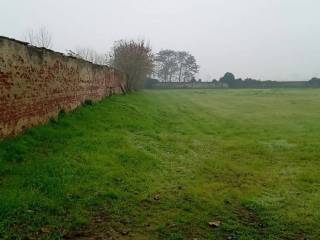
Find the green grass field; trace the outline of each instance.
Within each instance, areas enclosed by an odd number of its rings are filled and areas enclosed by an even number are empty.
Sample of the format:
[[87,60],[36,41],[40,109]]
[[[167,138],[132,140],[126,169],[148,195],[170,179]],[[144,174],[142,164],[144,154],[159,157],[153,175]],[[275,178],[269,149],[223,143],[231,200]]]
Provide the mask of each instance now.
[[[124,96],[115,96],[93,105],[80,108],[74,112],[65,115],[45,126],[38,127],[15,139],[0,142],[0,239],[199,239],[291,239],[296,240],[320,238],[320,89],[280,90],[195,90],[143,91]],[[220,221],[220,226],[211,228],[207,222]]]

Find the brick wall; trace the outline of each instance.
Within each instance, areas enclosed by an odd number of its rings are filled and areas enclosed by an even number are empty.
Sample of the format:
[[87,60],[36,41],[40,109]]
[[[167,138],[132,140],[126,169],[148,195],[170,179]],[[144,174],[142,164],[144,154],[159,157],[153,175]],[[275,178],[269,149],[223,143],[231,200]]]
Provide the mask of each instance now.
[[51,117],[57,117],[60,111],[68,112],[73,110],[87,100],[98,101],[109,95],[116,94],[122,94],[125,84],[124,75],[113,69],[103,66],[96,65],[86,61],[66,56],[62,54],[46,49],[33,47],[25,43],[4,37],[0,37],[0,139],[9,136],[13,136],[33,126],[46,123]]

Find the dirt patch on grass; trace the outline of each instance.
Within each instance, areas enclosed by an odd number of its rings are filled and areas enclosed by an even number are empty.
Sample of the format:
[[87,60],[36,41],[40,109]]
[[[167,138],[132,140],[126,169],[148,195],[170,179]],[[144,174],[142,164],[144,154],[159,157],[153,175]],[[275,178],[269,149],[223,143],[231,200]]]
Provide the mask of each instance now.
[[267,231],[266,226],[261,219],[258,214],[251,210],[247,208],[243,207],[240,207],[236,210],[240,223],[243,225],[254,228],[257,232],[258,234],[262,236],[266,236],[267,235]]
[[90,239],[94,240],[107,239],[117,239],[113,236],[117,234],[116,233],[113,228],[110,227],[108,223],[110,222],[107,215],[103,213],[99,213],[101,214],[94,216],[90,224],[78,230],[70,232],[65,237],[64,235],[64,239]]
[[107,213],[99,213],[99,215],[94,216],[90,224],[78,230],[71,232],[64,236],[64,240],[125,240],[138,239],[145,240],[150,239],[147,233],[139,232],[137,230],[133,231],[133,227],[127,221],[123,220],[115,221],[108,217]]

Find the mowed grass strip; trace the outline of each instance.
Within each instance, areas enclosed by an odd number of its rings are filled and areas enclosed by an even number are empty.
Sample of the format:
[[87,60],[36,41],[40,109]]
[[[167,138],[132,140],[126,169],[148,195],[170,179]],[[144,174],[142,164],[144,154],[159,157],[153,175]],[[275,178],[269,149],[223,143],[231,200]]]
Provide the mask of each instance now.
[[[100,236],[112,236],[117,239],[320,239],[320,89],[277,90],[197,90],[143,91],[124,96],[114,96],[96,104],[83,107],[65,115],[45,126],[37,127],[16,138],[0,142],[0,239],[55,239]],[[213,221],[221,221],[220,226],[213,228],[207,224]]]

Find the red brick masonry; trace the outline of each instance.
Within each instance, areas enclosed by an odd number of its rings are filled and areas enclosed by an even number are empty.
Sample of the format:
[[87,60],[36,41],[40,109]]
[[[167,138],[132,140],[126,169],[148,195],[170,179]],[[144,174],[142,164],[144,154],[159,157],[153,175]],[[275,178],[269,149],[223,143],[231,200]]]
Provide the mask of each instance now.
[[31,127],[48,122],[51,117],[57,117],[60,111],[68,112],[73,110],[87,100],[98,101],[109,95],[124,93],[125,85],[125,78],[123,74],[111,68],[104,66],[96,65],[86,61],[68,56],[43,48],[38,48],[31,46],[26,43],[0,36],[0,139],[9,136],[13,136]]

